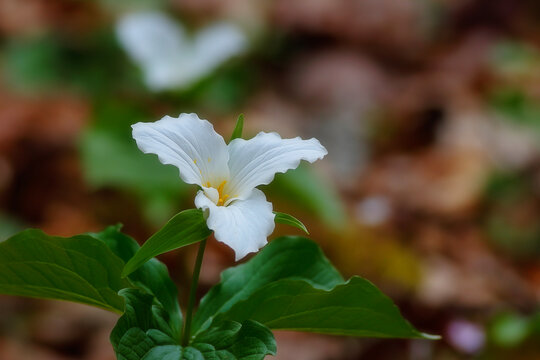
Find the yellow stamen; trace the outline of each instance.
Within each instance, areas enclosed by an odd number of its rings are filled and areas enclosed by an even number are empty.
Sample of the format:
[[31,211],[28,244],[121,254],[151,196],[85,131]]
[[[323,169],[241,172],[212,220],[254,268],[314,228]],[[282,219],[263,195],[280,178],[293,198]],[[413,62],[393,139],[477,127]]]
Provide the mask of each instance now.
[[224,187],[227,182],[225,179],[218,187],[218,196],[219,196],[217,204],[218,206],[222,206],[229,196],[228,194],[222,194],[223,192]]
[[193,159],[194,164],[197,164],[197,159]]
[[209,156],[208,161],[209,162],[211,162],[211,158]]
[[217,203],[218,207],[219,206],[223,205],[226,200],[227,202],[227,200],[230,196],[226,194],[221,198],[222,197],[220,197]]
[[220,194],[221,197],[221,193],[223,190],[223,188],[227,182],[225,179],[224,181],[222,181],[220,185],[219,185],[217,189],[219,194]]

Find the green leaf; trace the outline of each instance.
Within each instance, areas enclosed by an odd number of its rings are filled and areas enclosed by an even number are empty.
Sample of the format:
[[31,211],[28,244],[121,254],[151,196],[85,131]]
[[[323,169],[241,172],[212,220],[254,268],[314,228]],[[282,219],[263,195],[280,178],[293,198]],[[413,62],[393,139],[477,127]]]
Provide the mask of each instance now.
[[241,138],[242,136],[244,121],[244,115],[242,114],[241,113],[238,117],[235,127],[231,136],[230,141],[231,141],[237,138]]
[[295,227],[303,231],[307,234],[309,234],[309,232],[306,227],[302,222],[291,215],[285,213],[277,212],[274,211],[275,216],[274,221],[277,223],[285,224],[291,226]]
[[[201,351],[206,359],[230,359],[247,360],[264,359],[265,355],[275,355],[277,350],[275,340],[271,331],[263,325],[255,321],[247,320],[242,322],[228,321],[221,322],[218,326],[212,328],[196,337],[191,346]],[[210,344],[215,350],[215,355],[210,351],[203,349],[207,349]],[[210,355],[217,356],[212,358]]]
[[402,316],[392,301],[367,280],[355,276],[346,283],[324,256],[316,244],[306,238],[292,237],[283,237],[273,241],[247,263],[225,271],[222,276],[222,282],[216,286],[202,299],[200,308],[195,317],[194,332],[206,328],[213,322],[255,320],[271,328],[313,332],[337,335],[378,337],[433,338],[414,329]]
[[345,283],[337,286],[331,290],[319,289],[315,288],[308,281],[287,279],[275,282],[259,290],[248,299],[237,303],[228,311],[217,317],[216,321],[230,320],[241,321],[248,319],[259,321],[272,329],[290,330],[328,334],[362,337],[423,338],[431,338],[431,336],[418,332],[402,317],[398,309],[389,298],[368,281],[359,277],[354,277]]
[[[170,277],[166,265],[155,258],[154,257],[128,276],[132,284],[142,289],[146,292],[152,295],[158,300],[170,317],[169,324],[172,330],[173,336],[180,338],[182,329],[182,315],[178,301],[178,290],[175,284]],[[140,248],[136,241],[130,237],[120,232],[120,226],[111,226],[99,233],[91,235],[105,242],[113,252],[125,262],[128,262]]]
[[277,352],[274,338],[270,330],[257,322],[249,320],[242,323],[227,321],[221,323],[196,337],[188,347],[182,347],[173,335],[172,330],[168,325],[167,314],[151,295],[137,289],[125,289],[119,293],[126,298],[126,312],[120,319],[111,334],[111,341],[119,360],[160,360],[164,359],[179,360],[183,359],[190,360],[196,359],[205,360],[263,360],[266,355],[273,355]]
[[10,295],[73,301],[98,307],[121,314],[124,310],[124,301],[117,293],[122,289],[130,286],[129,281],[121,278],[122,262],[104,243],[88,235],[80,235],[68,238],[49,236],[39,230],[25,230],[0,244],[0,293]]
[[176,249],[201,241],[209,236],[211,233],[207,226],[201,210],[193,209],[180,212],[176,215],[160,230],[148,239],[145,243],[129,261],[124,268],[121,276],[127,276],[141,266],[147,261],[156,256],[172,250]]
[[119,292],[125,299],[125,311],[123,315],[119,320],[113,330],[110,337],[111,342],[119,360],[132,360],[141,359],[154,347],[161,345],[174,345],[176,341],[173,336],[173,331],[168,324],[169,323],[168,314],[159,303],[155,302],[154,296],[137,289],[125,289]]
[[310,281],[316,288],[329,289],[344,281],[341,276],[324,255],[318,246],[313,242],[307,239],[299,237],[283,237],[274,240],[247,263],[225,270],[221,276],[221,282],[210,290],[201,301],[200,306],[194,317],[193,330],[195,334],[203,330],[209,326],[215,316],[226,312],[236,303],[247,299],[260,289],[276,281],[283,279],[305,279]]

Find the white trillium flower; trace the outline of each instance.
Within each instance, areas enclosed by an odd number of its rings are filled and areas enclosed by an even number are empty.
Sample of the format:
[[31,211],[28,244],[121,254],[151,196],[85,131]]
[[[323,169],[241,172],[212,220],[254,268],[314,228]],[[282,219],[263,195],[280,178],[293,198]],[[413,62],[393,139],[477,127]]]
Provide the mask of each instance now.
[[239,27],[231,23],[225,22],[214,23],[195,32],[193,36],[188,36],[182,24],[164,13],[156,12],[130,13],[120,18],[116,26],[116,35],[121,45],[135,63],[141,67],[146,85],[152,90],[156,91],[186,87],[206,76],[232,57],[241,54],[246,48],[248,44],[247,37]]
[[275,226],[271,203],[267,201],[263,192],[255,187],[269,184],[277,173],[283,173],[291,169],[297,168],[301,160],[313,162],[324,157],[328,152],[315,137],[306,141],[300,138],[283,139],[276,133],[260,133],[250,140],[238,138],[233,140],[227,145],[222,136],[216,133],[211,123],[201,119],[195,114],[182,114],[177,118],[166,116],[154,123],[139,123],[132,125],[134,138],[139,148],[145,153],[156,154],[162,163],[176,166],[179,170],[181,179],[186,183],[199,185],[201,189],[197,194],[195,200],[196,207],[203,210],[207,218],[207,226],[214,231],[215,238],[234,249],[237,261],[249,253],[257,251],[267,243],[267,238],[273,231]]

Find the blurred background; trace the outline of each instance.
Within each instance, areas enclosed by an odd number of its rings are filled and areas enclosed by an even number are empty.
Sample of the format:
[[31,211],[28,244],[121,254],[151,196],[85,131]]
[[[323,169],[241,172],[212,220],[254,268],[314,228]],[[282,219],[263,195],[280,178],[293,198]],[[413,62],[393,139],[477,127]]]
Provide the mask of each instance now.
[[[283,137],[317,137],[330,151],[324,161],[279,176],[265,191],[277,210],[293,214],[307,224],[313,238],[346,277],[357,273],[371,280],[396,301],[403,313],[420,330],[444,335],[442,341],[351,339],[278,331],[279,360],[427,359],[540,359],[540,3],[535,0],[227,0],[0,0],[0,240],[26,227],[39,227],[51,234],[67,236],[119,223],[141,243],[178,211],[193,207],[194,187],[182,184],[175,168],[161,165],[154,156],[141,154],[131,137],[129,124],[192,111],[209,120],[227,139],[240,112],[246,115],[245,137],[261,131],[278,131]],[[108,337],[117,317],[82,305],[0,296],[0,360],[114,360]],[[200,294],[216,283],[222,270],[235,264],[232,251],[212,240],[205,255]],[[162,256],[179,287],[181,300],[185,303],[196,246]],[[300,232],[278,225],[272,237]]]

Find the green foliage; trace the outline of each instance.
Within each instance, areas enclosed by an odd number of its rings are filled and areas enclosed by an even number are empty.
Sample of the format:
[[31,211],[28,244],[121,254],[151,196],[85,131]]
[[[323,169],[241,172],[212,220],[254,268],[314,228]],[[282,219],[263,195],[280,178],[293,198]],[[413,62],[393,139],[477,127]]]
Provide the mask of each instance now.
[[215,318],[217,322],[229,320],[241,321],[245,319],[252,319],[262,323],[272,329],[289,330],[361,337],[427,338],[432,337],[418,332],[402,317],[399,311],[392,301],[367,280],[358,277],[354,277],[330,290],[316,288],[309,281],[289,279],[279,280],[261,288],[247,299],[236,303],[227,311]]
[[154,224],[161,224],[174,214],[179,202],[186,196],[188,187],[178,178],[178,170],[172,166],[163,166],[156,157],[148,156],[140,152],[131,136],[131,124],[140,121],[147,121],[149,117],[144,110],[134,104],[117,101],[107,101],[96,103],[93,116],[95,120],[93,126],[86,130],[80,141],[80,149],[84,174],[87,182],[95,188],[116,188],[133,194],[143,204],[142,208],[147,218]]
[[4,62],[4,75],[6,79],[12,86],[16,86],[25,90],[34,89],[41,89],[55,84],[61,77],[61,54],[60,44],[51,37],[43,37],[8,43],[3,52]]
[[502,88],[490,94],[490,103],[493,109],[504,116],[504,119],[508,120],[517,125],[532,130],[537,134],[540,130],[540,107],[536,101],[520,90],[509,88]]
[[180,212],[176,215],[160,230],[147,240],[137,253],[128,261],[122,273],[123,276],[127,276],[138,268],[151,258],[166,252],[198,242],[208,237],[211,233],[207,226],[201,210],[193,209]]
[[[401,316],[396,306],[371,283],[356,276],[346,282],[325,257],[318,246],[310,240],[299,237],[283,237],[275,240],[245,264],[226,270],[222,275],[222,281],[204,297],[195,318],[187,346],[181,346],[182,330],[182,317],[178,303],[176,287],[168,275],[167,267],[155,259],[149,259],[152,255],[204,239],[210,233],[199,210],[188,210],[178,214],[140,248],[134,240],[119,231],[120,226],[110,227],[101,232],[66,238],[49,236],[38,230],[26,230],[0,244],[0,293],[6,294],[75,301],[99,307],[123,314],[111,334],[111,341],[119,360],[197,359],[204,360],[261,360],[276,353],[276,344],[270,328],[353,336],[421,338],[432,339],[436,338],[417,331]],[[122,261],[127,262],[126,268],[130,280],[121,278]]]
[[155,346],[175,343],[173,331],[169,324],[169,319],[168,315],[161,305],[155,301],[154,297],[140,290],[134,289],[124,289],[120,293],[125,299],[126,304],[124,313],[117,323],[111,334],[110,339],[119,360],[131,360],[142,359],[147,352]]
[[166,312],[154,301],[153,297],[138,290],[128,289],[121,292],[126,300],[126,312],[119,320],[111,335],[111,341],[116,352],[119,360],[153,360],[170,359],[178,360],[185,359],[216,360],[223,359],[262,360],[267,354],[276,354],[276,345],[272,334],[269,329],[258,323],[250,320],[241,323],[230,321],[223,322],[194,338],[188,347],[182,347],[173,335],[169,326]]
[[13,88],[24,91],[37,92],[47,91],[52,88],[64,90],[69,89],[91,95],[102,95],[121,89],[128,89],[133,90],[142,86],[137,82],[135,69],[129,66],[118,46],[111,29],[104,29],[84,36],[71,34],[47,34],[22,38],[8,42],[3,50],[3,74],[8,84]]
[[484,212],[485,219],[484,224],[489,240],[498,248],[517,259],[524,260],[535,260],[540,253],[540,225],[534,215],[529,209],[534,199],[535,185],[525,174],[505,173],[494,173],[486,185],[485,191],[487,206]]
[[490,330],[490,338],[498,345],[502,347],[515,347],[524,341],[530,333],[532,329],[531,320],[525,317],[516,314],[506,313],[505,314],[501,314],[495,318]]
[[[205,355],[205,359],[230,359],[249,360],[264,359],[265,355],[275,355],[277,350],[273,334],[267,327],[255,321],[247,320],[242,322],[226,321],[220,323],[207,331],[202,333],[194,339],[192,346],[200,350]],[[215,355],[210,351],[203,349],[212,347],[215,348]],[[208,356],[212,355],[217,357]]]
[[200,308],[195,317],[194,328],[195,335],[215,322],[255,320],[273,329],[283,329],[339,335],[366,337],[432,338],[431,336],[418,332],[403,318],[392,301],[367,280],[357,277],[345,282],[324,256],[317,245],[308,239],[297,237],[283,237],[273,241],[258,254],[247,263],[225,271],[222,275],[222,282],[216,286],[202,299]]
[[120,278],[123,263],[105,244],[88,235],[82,235],[66,238],[49,236],[38,230],[25,230],[12,237],[4,242],[0,243],[0,293],[4,294],[73,301],[98,307],[114,312],[121,313],[124,309],[124,301],[116,292],[130,285],[128,281]]
[[524,174],[520,174],[505,172],[494,172],[490,177],[486,183],[484,192],[487,199],[489,201],[501,203],[506,205],[522,201],[524,197],[528,197],[530,188],[531,187],[530,180],[525,177]]
[[[179,338],[181,336],[182,322],[182,315],[178,301],[178,290],[176,286],[169,276],[167,267],[154,257],[128,276],[132,284],[152,295],[158,300],[170,318],[169,324],[173,335]],[[136,241],[124,234],[120,232],[120,226],[112,226],[99,233],[91,235],[106,243],[111,250],[126,263],[131,259],[140,248]]]
[[194,319],[193,330],[195,334],[207,328],[216,316],[228,312],[236,303],[250,299],[258,291],[280,280],[291,279],[297,279],[309,281],[314,287],[328,290],[343,282],[342,277],[324,256],[319,247],[311,241],[298,237],[283,237],[274,240],[247,263],[225,270],[222,274],[220,283],[212,288],[202,300]]
[[111,0],[97,0],[103,7],[113,13],[121,14],[125,14],[127,12],[143,11],[162,10],[166,7],[167,3],[166,0],[125,0],[121,1]]
[[182,90],[168,93],[171,101],[177,104],[181,101],[183,108],[191,108],[195,109],[203,107],[209,111],[217,113],[226,114],[237,111],[242,105],[252,94],[259,77],[258,73],[259,69],[251,62],[248,59],[242,58],[230,60],[188,87]]
[[231,141],[237,138],[241,138],[242,136],[244,121],[244,115],[242,114],[240,114],[237,119],[237,121],[235,127],[231,136],[230,141]]
[[307,234],[309,234],[309,232],[306,227],[302,222],[291,215],[285,213],[277,212],[274,211],[275,216],[274,221],[277,223],[279,223],[295,227],[303,231]]
[[335,188],[323,181],[320,177],[313,173],[310,167],[301,164],[296,170],[291,170],[284,174],[276,174],[275,180],[267,187],[271,194],[286,199],[288,203],[294,203],[300,208],[306,210],[319,218],[328,226],[338,229],[344,226],[347,218],[344,206]]
[[502,41],[496,45],[491,53],[491,61],[495,68],[504,73],[512,75],[523,73],[524,71],[536,69],[540,61],[540,53],[535,47],[528,44],[512,41]]

